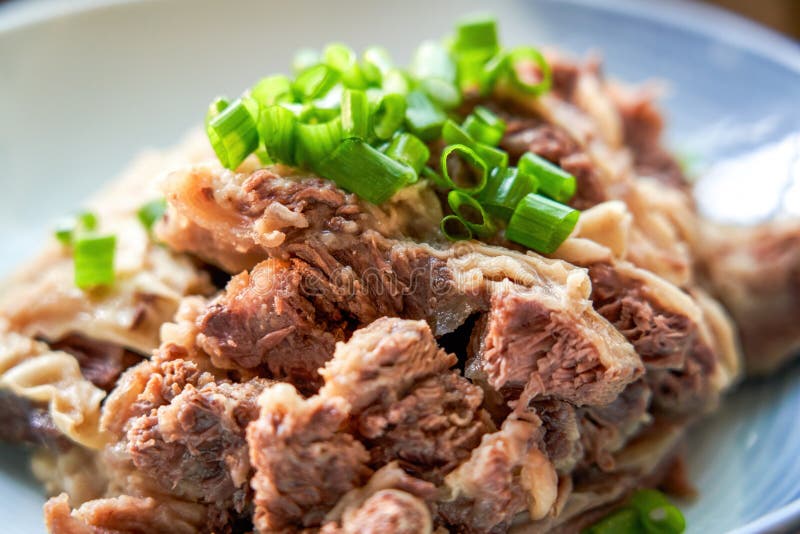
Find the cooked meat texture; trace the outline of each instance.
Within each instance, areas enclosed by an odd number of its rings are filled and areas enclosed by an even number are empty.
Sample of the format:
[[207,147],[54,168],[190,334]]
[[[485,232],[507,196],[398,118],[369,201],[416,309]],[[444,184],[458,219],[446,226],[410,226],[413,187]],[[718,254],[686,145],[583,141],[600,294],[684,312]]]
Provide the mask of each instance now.
[[269,257],[287,258],[291,254],[287,249],[292,246],[323,241],[330,245],[340,240],[345,240],[338,248],[347,248],[349,239],[371,230],[387,237],[405,236],[427,238],[438,225],[441,213],[438,201],[431,192],[420,186],[407,188],[386,205],[379,207],[359,202],[356,196],[335,187],[331,182],[317,178],[292,174],[293,170],[280,166],[256,171],[251,174],[235,174],[215,168],[197,166],[171,174],[166,184],[165,191],[170,207],[166,218],[157,230],[159,238],[175,250],[194,254],[232,273],[238,273]]
[[480,382],[486,382],[507,400],[514,400],[522,396],[523,400],[543,396],[566,400],[578,405],[607,403],[612,401],[624,387],[642,374],[641,362],[635,354],[625,355],[630,348],[629,344],[610,339],[602,342],[616,345],[616,353],[613,357],[619,365],[608,365],[598,356],[597,343],[607,323],[600,319],[576,321],[581,311],[562,306],[545,307],[535,295],[507,285],[503,291],[497,291],[492,297],[490,310],[475,329],[472,345],[475,353],[467,365],[467,375]]
[[234,277],[221,297],[214,301],[199,319],[198,345],[210,356],[213,363],[220,368],[240,368],[260,371],[262,375],[286,379],[307,392],[315,390],[322,381],[317,371],[331,356],[336,342],[344,339],[348,324],[345,316],[336,304],[340,300],[336,294],[338,290],[322,273],[304,262],[296,260],[266,260],[249,273],[245,272]]
[[505,104],[494,108],[507,122],[507,129],[499,146],[509,153],[511,164],[515,164],[524,153],[531,152],[559,166],[576,177],[576,196],[570,200],[570,205],[578,209],[583,210],[610,199],[609,195],[590,157],[565,130],[556,125],[550,124],[511,104]]
[[473,450],[469,459],[446,477],[445,484],[448,494],[438,505],[439,514],[445,522],[459,532],[506,532],[517,514],[528,511],[531,519],[538,520],[546,515],[556,500],[558,479],[555,470],[541,449],[543,433],[540,420],[534,416],[529,420],[508,418],[498,432],[485,435],[480,445]]
[[259,401],[261,412],[259,418],[248,426],[247,435],[251,462],[256,471],[251,481],[254,492],[254,525],[259,531],[266,532],[321,526],[326,514],[345,493],[364,484],[371,472],[367,465],[369,456],[364,446],[345,430],[348,414],[346,401],[340,397],[326,398],[318,396],[305,401],[289,384],[277,384],[265,390]]
[[9,391],[0,390],[0,441],[41,446],[57,450],[65,450],[70,446],[70,442],[56,427],[47,407],[38,405],[27,399],[18,396]]
[[341,499],[326,518],[326,522],[321,531],[324,534],[356,534],[364,532],[377,534],[392,533],[432,533],[433,525],[430,509],[438,492],[434,485],[412,477],[399,468],[396,463],[390,463],[376,472],[363,487],[352,490]]
[[768,223],[750,228],[715,227],[707,225],[697,250],[705,273],[707,285],[712,294],[720,300],[734,318],[740,332],[747,370],[751,373],[762,374],[775,370],[800,350],[800,228],[798,221]]
[[139,472],[149,476],[163,486],[163,490],[187,500],[216,505],[225,508],[232,506],[239,514],[245,510],[250,470],[245,435],[246,425],[257,417],[256,398],[266,384],[258,379],[242,384],[210,383],[198,388],[189,384],[167,404],[131,422],[127,435],[127,451]]
[[53,534],[88,534],[109,533],[144,534],[188,534],[213,531],[205,523],[205,509],[200,505],[171,500],[167,498],[137,497],[125,495],[118,497],[88,501],[72,513],[66,493],[50,499],[45,505],[44,510],[46,527]]
[[687,189],[689,184],[678,160],[666,150],[662,142],[662,134],[664,127],[664,120],[656,105],[656,93],[647,87],[633,88],[614,85],[610,92],[622,120],[625,144],[630,148],[634,158],[634,166],[638,175],[653,177],[672,187]]
[[88,338],[80,334],[74,333],[48,344],[54,350],[60,350],[73,355],[77,360],[81,368],[82,374],[95,385],[107,391],[111,390],[122,372],[140,361],[143,357],[116,344]]
[[354,433],[370,452],[370,466],[376,469],[396,459],[406,471],[418,477],[439,484],[443,477],[469,456],[469,452],[480,442],[481,436],[494,429],[487,413],[481,409],[483,394],[481,389],[448,368],[455,364],[455,358],[439,349],[427,324],[423,322],[382,318],[365,328],[358,330],[347,343],[339,345],[334,357],[322,371],[326,383],[320,392],[321,396],[342,397],[348,401],[354,422]]

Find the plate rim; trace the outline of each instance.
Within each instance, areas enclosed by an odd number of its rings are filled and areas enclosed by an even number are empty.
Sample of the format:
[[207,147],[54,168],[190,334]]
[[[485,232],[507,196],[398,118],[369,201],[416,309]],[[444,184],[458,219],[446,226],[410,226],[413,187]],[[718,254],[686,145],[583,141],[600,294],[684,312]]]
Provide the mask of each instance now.
[[[615,14],[644,20],[700,35],[734,48],[746,51],[766,60],[774,62],[800,76],[800,42],[720,7],[700,3],[694,0],[663,0],[659,3],[630,0],[535,0],[541,3],[568,4],[590,10],[611,12]],[[55,20],[82,16],[88,13],[135,4],[156,4],[159,0],[40,0],[28,2],[13,0],[0,6],[0,37],[36,26],[50,23]],[[749,534],[781,531],[800,524],[800,498],[732,530],[729,534]],[[159,1],[186,2],[191,0],[161,0]],[[715,24],[707,23],[710,18],[714,18]]]

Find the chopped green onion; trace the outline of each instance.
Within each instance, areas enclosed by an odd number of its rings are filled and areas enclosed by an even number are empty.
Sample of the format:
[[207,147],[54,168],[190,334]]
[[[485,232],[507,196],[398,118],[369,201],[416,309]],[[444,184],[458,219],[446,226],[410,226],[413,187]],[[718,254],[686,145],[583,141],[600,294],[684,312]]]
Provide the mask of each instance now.
[[495,232],[495,228],[489,216],[481,204],[471,196],[462,191],[457,190],[453,190],[448,193],[448,203],[454,214],[460,217],[474,235],[489,235]]
[[441,135],[445,143],[450,144],[461,144],[470,147],[474,145],[475,141],[464,129],[451,119],[448,119],[443,123]]
[[310,48],[304,48],[297,51],[293,57],[292,66],[293,71],[298,74],[307,69],[320,63],[321,61],[321,57],[318,51]]
[[342,138],[341,118],[337,117],[333,120],[324,123],[312,124],[297,123],[295,127],[296,142],[295,151],[295,161],[299,164],[317,170],[319,164],[335,150]]
[[441,189],[449,189],[449,185],[442,176],[429,166],[424,166],[420,176],[428,180],[435,186]]
[[442,152],[440,163],[444,180],[449,188],[460,190],[470,194],[480,193],[486,185],[488,176],[488,168],[485,162],[470,148],[462,144],[455,144],[447,146]]
[[[522,46],[512,50],[510,54],[510,72],[512,80],[516,87],[524,92],[537,96],[541,95],[549,90],[552,82],[552,73],[549,65],[543,55],[536,48]],[[538,74],[539,80],[532,80],[531,75]],[[532,63],[537,68],[538,73],[530,69]]]
[[472,16],[461,19],[457,24],[454,39],[451,47],[455,54],[472,53],[483,53],[487,59],[496,53],[499,47],[497,31],[497,23],[494,17],[486,15]]
[[137,217],[141,223],[148,232],[151,231],[155,223],[162,218],[167,208],[166,199],[162,198],[148,202],[141,206],[137,212]]
[[441,220],[440,229],[443,235],[449,240],[454,241],[467,240],[472,238],[472,232],[466,222],[456,215],[448,215]]
[[[369,106],[366,93],[364,91],[352,89],[348,89],[342,92],[341,103],[341,114],[342,134],[345,139],[351,137],[365,139],[368,134],[370,116],[369,115]],[[402,123],[402,112],[399,117]]]
[[263,106],[269,106],[281,102],[290,100],[292,96],[292,86],[291,81],[286,75],[274,75],[262,79],[251,89],[250,94],[253,99]]
[[464,121],[463,126],[464,130],[473,138],[477,141],[492,146],[496,146],[501,140],[506,128],[505,122],[485,107],[477,106],[473,112]]
[[575,177],[565,171],[547,160],[531,152],[526,152],[520,159],[518,163],[519,172],[532,175],[536,177],[539,183],[539,187],[542,193],[553,199],[563,203],[568,201],[574,196],[576,188],[576,181]]
[[424,41],[416,50],[409,69],[411,74],[419,81],[431,78],[442,80],[447,82],[454,83],[456,79],[456,68],[450,56],[443,46],[439,43],[434,41]]
[[115,236],[111,235],[100,236],[91,234],[86,234],[75,238],[73,246],[74,270],[74,279],[76,286],[83,289],[100,285],[108,285],[114,282],[114,260],[116,241]]
[[393,67],[393,63],[389,54],[384,48],[378,47],[369,47],[363,52],[362,67],[362,72],[368,83],[378,85],[382,83],[384,75]]
[[84,211],[73,217],[61,220],[56,224],[56,228],[54,232],[56,239],[64,245],[71,245],[75,235],[82,233],[94,231],[97,227],[98,222],[95,213]]
[[327,46],[323,52],[323,59],[326,64],[337,71],[338,71],[345,86],[352,88],[362,89],[366,87],[366,81],[361,71],[356,53],[349,47],[340,43],[334,43]]
[[500,168],[504,169],[508,167],[509,158],[508,153],[501,149],[481,143],[475,143],[473,146],[474,151],[479,155],[490,168]]
[[445,142],[449,144],[459,144],[464,145],[472,149],[486,164],[490,168],[498,167],[505,168],[508,166],[508,154],[503,150],[478,142],[463,128],[450,119],[447,119],[442,128],[442,137]]
[[333,181],[341,187],[374,204],[381,204],[390,198],[401,188],[416,178],[413,168],[396,161],[378,151],[362,140],[354,139],[346,139],[326,158],[319,164],[318,169],[321,175]]
[[419,175],[425,166],[430,156],[430,151],[425,143],[421,141],[418,137],[408,133],[403,133],[393,138],[391,142],[385,151],[386,155],[393,159],[409,166]]
[[512,167],[505,170],[499,168],[493,170],[485,188],[476,198],[485,206],[486,210],[502,220],[509,221],[516,207],[523,198],[530,193],[536,192],[538,187],[536,179],[531,175],[519,173],[517,169]]
[[406,122],[410,131],[425,141],[430,141],[438,137],[441,131],[441,128],[447,117],[430,99],[423,91],[415,90],[407,94]]
[[637,512],[629,508],[623,508],[609,515],[600,521],[582,531],[582,534],[642,534],[644,530],[639,518]]
[[686,526],[684,517],[678,508],[673,505],[661,492],[650,489],[636,491],[629,501],[629,505],[639,513],[640,520],[648,533],[657,534],[679,534],[683,532]]
[[269,156],[273,159],[290,165],[294,163],[295,130],[297,121],[294,114],[289,110],[279,105],[273,105],[260,110],[258,126],[259,135]]
[[204,123],[206,128],[214,118],[224,111],[230,104],[229,100],[223,97],[216,97],[209,106],[205,119]]
[[501,50],[484,64],[479,77],[480,81],[481,93],[485,95],[489,94],[494,86],[496,81],[506,73],[507,73],[510,67],[509,52]]
[[409,82],[405,74],[401,70],[392,68],[383,75],[382,88],[384,93],[393,94],[408,95],[410,88]]
[[391,138],[394,133],[401,127],[404,121],[406,112],[406,98],[399,94],[390,93],[383,96],[372,117],[373,125],[373,130],[377,138],[384,140]]
[[302,101],[307,101],[319,98],[328,93],[339,80],[340,76],[338,72],[332,68],[324,64],[317,64],[302,71],[298,75],[293,84],[293,90],[297,98]]
[[211,145],[223,166],[229,169],[234,169],[240,165],[242,161],[258,147],[259,139],[256,123],[248,107],[242,99],[237,99],[209,122],[206,129]]
[[509,222],[506,232],[506,237],[510,240],[540,252],[548,254],[554,252],[569,235],[575,227],[579,217],[579,212],[569,207],[537,194],[531,193],[524,197],[517,206]]
[[420,81],[420,86],[433,101],[445,109],[452,109],[461,104],[461,94],[458,88],[450,82],[437,78],[427,78]]

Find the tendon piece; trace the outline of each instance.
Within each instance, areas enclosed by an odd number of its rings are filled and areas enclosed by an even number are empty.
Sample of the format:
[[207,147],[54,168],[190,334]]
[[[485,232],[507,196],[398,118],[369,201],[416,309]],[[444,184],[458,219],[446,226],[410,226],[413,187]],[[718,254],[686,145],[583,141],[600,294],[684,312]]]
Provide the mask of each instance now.
[[518,514],[527,513],[531,520],[543,519],[555,504],[558,491],[558,479],[555,469],[542,451],[543,432],[540,420],[534,416],[529,420],[508,418],[498,432],[485,435],[480,445],[472,451],[470,458],[445,478],[446,495],[438,504],[439,514],[447,524],[454,526],[457,531],[484,532],[505,532]]
[[725,227],[706,225],[696,251],[700,259],[705,276],[704,284],[713,295],[720,300],[736,322],[740,333],[747,371],[753,374],[763,374],[777,369],[800,350],[800,327],[797,320],[800,315],[800,224],[796,221],[778,221],[747,228]]
[[175,172],[166,180],[165,191],[169,204],[166,218],[157,228],[158,237],[176,251],[189,252],[232,273],[240,272],[269,257],[288,258],[287,247],[296,244],[323,242],[332,248],[347,248],[350,239],[370,229],[386,237],[407,236],[421,238],[430,237],[440,223],[441,209],[437,197],[422,184],[402,189],[392,200],[380,207],[359,201],[355,195],[346,193],[328,181],[319,178],[294,174],[292,169],[282,166],[259,170],[251,174],[238,174],[212,166],[196,166]]
[[433,520],[429,508],[438,492],[434,485],[412,477],[399,468],[396,463],[390,463],[376,472],[363,487],[352,490],[343,497],[326,517],[326,522],[321,531],[322,534],[358,534],[362,533],[377,534],[395,533],[400,534],[430,534],[433,530]]
[[133,533],[144,532],[156,534],[191,534],[199,532],[213,532],[205,523],[206,509],[201,505],[161,498],[124,496],[88,501],[73,512],[70,507],[66,493],[50,499],[44,506],[45,522],[50,534],[95,534],[99,532],[128,532]]
[[300,527],[320,527],[328,511],[347,492],[362,485],[372,473],[367,466],[368,454],[363,445],[345,431],[348,406],[345,399],[316,397],[304,400],[291,385],[277,384],[264,391],[259,400],[261,413],[258,419],[249,425],[247,433],[251,462],[256,471],[250,483],[255,492],[254,498],[255,512],[253,518],[256,529],[263,532],[284,530]]
[[376,468],[395,460],[407,471],[424,480],[440,484],[443,477],[469,456],[469,451],[478,445],[482,435],[495,429],[487,413],[482,408],[483,394],[482,389],[449,369],[457,360],[438,348],[427,324],[423,322],[383,318],[356,332],[347,343],[339,344],[334,357],[321,372],[326,382],[319,395],[323,397],[340,397],[348,400],[354,421],[354,434],[365,444],[370,454],[370,465]]

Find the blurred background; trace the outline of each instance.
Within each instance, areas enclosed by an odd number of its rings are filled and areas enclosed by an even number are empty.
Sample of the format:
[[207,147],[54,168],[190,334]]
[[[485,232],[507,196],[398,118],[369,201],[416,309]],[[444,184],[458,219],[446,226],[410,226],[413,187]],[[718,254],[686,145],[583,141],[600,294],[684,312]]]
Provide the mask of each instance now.
[[[774,29],[797,40],[800,40],[800,0],[694,0],[699,2],[703,2],[717,5]],[[0,0],[0,5],[8,3],[37,2],[52,1],[54,0]],[[671,0],[639,0],[643,2],[668,2]],[[71,0],[59,0],[66,3]]]

